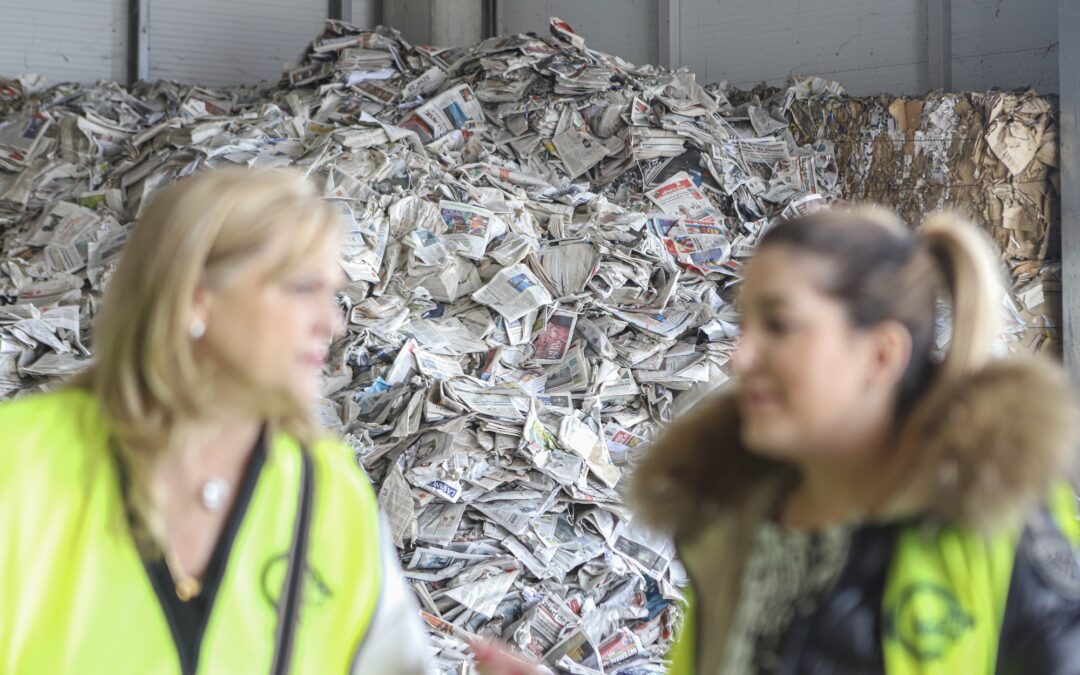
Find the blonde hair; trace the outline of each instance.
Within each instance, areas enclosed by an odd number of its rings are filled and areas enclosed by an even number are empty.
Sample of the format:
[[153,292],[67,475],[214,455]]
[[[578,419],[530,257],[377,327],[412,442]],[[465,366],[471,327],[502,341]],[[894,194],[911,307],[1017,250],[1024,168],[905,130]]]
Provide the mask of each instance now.
[[[203,171],[163,189],[146,207],[129,236],[122,259],[109,283],[94,328],[95,365],[75,383],[93,392],[109,424],[113,449],[120,464],[132,529],[141,548],[152,550],[161,539],[162,530],[149,487],[149,476],[158,459],[176,450],[175,431],[180,423],[202,418],[213,406],[214,365],[198,356],[189,329],[193,300],[200,283],[211,289],[229,284],[232,273],[244,262],[262,255],[273,241],[287,235],[293,242],[274,271],[286,274],[332,233],[341,233],[341,222],[332,204],[321,199],[314,186],[295,171],[229,168]],[[307,444],[319,433],[311,412],[298,402],[278,401],[268,412],[269,424]]]

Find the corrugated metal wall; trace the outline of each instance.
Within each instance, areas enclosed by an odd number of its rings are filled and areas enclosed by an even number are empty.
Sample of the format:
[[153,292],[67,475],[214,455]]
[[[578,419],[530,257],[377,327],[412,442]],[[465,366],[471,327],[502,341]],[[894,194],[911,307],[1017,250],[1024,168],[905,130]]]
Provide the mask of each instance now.
[[[324,0],[150,0],[149,24],[150,77],[217,86],[280,78],[283,64],[295,61],[324,24],[330,4]],[[0,75],[10,76],[33,72],[45,75],[51,82],[108,80],[126,81],[127,73],[128,0],[0,0]],[[382,0],[353,0],[353,22],[363,26],[373,26]]]
[[[926,0],[678,0],[681,10],[679,59],[705,83],[724,80],[745,88],[763,80],[779,85],[791,74],[813,74],[840,80],[853,95],[884,91],[899,94],[921,94],[928,88]],[[317,32],[326,15],[329,0],[150,0],[151,76],[218,85],[278,78],[283,64],[293,61]],[[39,72],[54,80],[126,79],[127,0],[0,0],[0,75]],[[953,0],[953,88],[962,90],[1032,86],[1044,93],[1057,92],[1057,0]],[[583,34],[591,47],[617,54],[635,63],[659,62],[660,1],[651,0],[499,0],[498,22],[501,32],[546,32],[549,16],[561,16]],[[377,19],[382,0],[353,0],[353,17],[356,24],[369,27]]]
[[700,83],[723,81],[745,89],[763,80],[781,85],[790,74],[816,75],[841,81],[853,95],[887,90],[896,93],[914,93],[927,89],[926,22],[925,0],[723,0],[683,0],[681,7],[681,63],[696,73]]
[[261,0],[257,4],[247,0],[151,0],[150,19],[150,78],[197,82],[214,86],[279,79],[285,64],[294,63],[326,21],[328,0]]
[[[852,95],[873,93],[922,94],[928,89],[926,0],[681,0],[681,63],[697,73],[701,82],[724,80],[744,88],[763,80],[780,85],[789,74],[817,75],[841,81]],[[1043,93],[1058,92],[1057,18],[1058,0],[952,0],[953,90],[1013,89],[1031,86]]]
[[576,31],[585,37],[588,46],[606,52],[615,54],[635,64],[658,63],[658,0],[521,0],[502,0],[498,5],[497,22],[502,33],[534,32],[547,36],[550,17],[557,16],[570,23]]
[[1058,0],[953,0],[953,83],[956,90],[997,88],[1008,89],[1033,87],[1041,93],[1057,93],[1059,85],[1058,70]]
[[0,0],[0,75],[19,75],[31,72],[46,76],[53,83],[65,81],[125,80],[125,60],[127,37],[127,0],[121,0]]

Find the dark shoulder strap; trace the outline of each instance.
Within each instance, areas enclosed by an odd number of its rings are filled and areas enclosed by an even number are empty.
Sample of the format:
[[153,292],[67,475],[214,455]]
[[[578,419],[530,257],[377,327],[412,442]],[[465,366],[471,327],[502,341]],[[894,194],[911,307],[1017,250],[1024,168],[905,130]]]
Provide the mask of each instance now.
[[278,604],[278,619],[275,643],[275,651],[271,668],[271,675],[283,675],[289,671],[292,649],[301,601],[304,573],[306,564],[312,506],[313,479],[312,460],[306,449],[301,448],[302,464],[297,516],[295,518],[292,542],[289,553],[286,577]]

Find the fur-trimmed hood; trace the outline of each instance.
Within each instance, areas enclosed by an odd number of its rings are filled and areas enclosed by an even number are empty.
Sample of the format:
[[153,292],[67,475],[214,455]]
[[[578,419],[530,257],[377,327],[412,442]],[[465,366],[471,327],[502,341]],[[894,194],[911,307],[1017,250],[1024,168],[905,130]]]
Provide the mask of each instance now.
[[[893,516],[920,516],[990,531],[1026,516],[1046,493],[1052,483],[1071,477],[1080,431],[1077,403],[1061,367],[1041,358],[1012,358],[996,361],[962,380],[939,398],[940,404],[924,406],[921,414],[914,415],[900,435],[916,445],[913,464],[902,489],[885,511]],[[639,514],[651,525],[676,534],[690,534],[722,512],[737,511],[762,482],[796,476],[793,466],[748,453],[740,439],[740,418],[733,392],[723,391],[700,403],[656,440],[635,473],[633,491]]]

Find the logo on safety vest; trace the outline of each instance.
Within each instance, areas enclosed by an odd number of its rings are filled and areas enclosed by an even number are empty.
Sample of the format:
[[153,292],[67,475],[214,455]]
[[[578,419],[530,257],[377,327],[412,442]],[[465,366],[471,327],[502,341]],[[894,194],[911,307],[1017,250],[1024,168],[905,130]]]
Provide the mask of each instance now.
[[[283,587],[288,565],[288,553],[282,553],[267,560],[263,567],[261,578],[261,584],[264,597],[270,607],[276,608],[281,588]],[[302,607],[320,608],[332,597],[333,593],[321,575],[309,565],[305,565]]]
[[895,605],[886,611],[884,631],[887,638],[897,641],[911,656],[920,661],[932,661],[943,658],[951,647],[975,626],[974,618],[965,611],[949,588],[934,583],[916,583],[904,587]]

